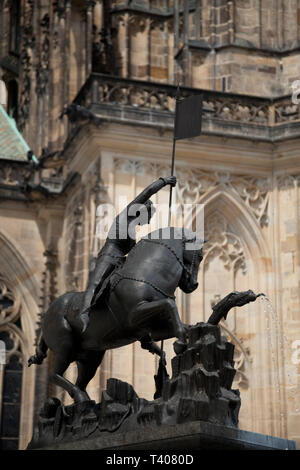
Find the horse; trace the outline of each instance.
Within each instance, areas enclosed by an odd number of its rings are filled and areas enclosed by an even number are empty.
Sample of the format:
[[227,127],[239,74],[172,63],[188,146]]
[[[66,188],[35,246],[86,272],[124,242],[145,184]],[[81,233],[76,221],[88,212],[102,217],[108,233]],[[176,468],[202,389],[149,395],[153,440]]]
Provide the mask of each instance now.
[[[36,349],[36,354],[30,357],[27,365],[40,364],[46,356],[48,348],[54,352],[53,372],[50,381],[66,390],[75,402],[82,402],[90,399],[85,389],[100,365],[106,350],[117,348],[139,341],[142,348],[163,358],[164,354],[155,341],[176,337],[174,349],[177,355],[186,349],[186,327],[181,321],[176,305],[174,293],[177,287],[190,294],[198,287],[197,277],[200,263],[203,258],[202,253],[203,242],[196,237],[194,232],[180,228],[168,227],[153,232],[142,238],[128,254],[123,264],[115,269],[109,278],[105,290],[96,295],[89,312],[90,317],[88,326],[84,332],[75,329],[74,312],[79,312],[84,292],[67,292],[55,300],[44,314],[41,323],[41,336]],[[78,375],[75,385],[62,376],[73,361],[77,363]]]

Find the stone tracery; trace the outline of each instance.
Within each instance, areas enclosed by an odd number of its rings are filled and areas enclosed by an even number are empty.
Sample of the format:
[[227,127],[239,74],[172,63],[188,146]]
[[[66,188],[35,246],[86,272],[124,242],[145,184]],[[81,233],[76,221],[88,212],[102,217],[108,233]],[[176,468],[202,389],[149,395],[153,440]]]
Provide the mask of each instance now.
[[208,269],[210,261],[217,256],[221,259],[226,269],[231,270],[236,273],[240,268],[245,275],[246,271],[246,260],[242,244],[238,236],[231,232],[229,230],[227,222],[224,216],[218,212],[212,214],[207,221],[206,227],[208,240],[205,246],[204,265],[206,270]]
[[[228,172],[210,172],[197,168],[186,170],[178,166],[176,169],[176,174],[178,178],[178,183],[176,187],[176,199],[179,204],[201,204],[204,196],[208,194],[213,189],[219,187],[232,190],[236,197],[240,199],[248,208],[262,227],[269,224],[268,215],[268,209],[270,185],[270,178],[260,176],[260,177],[245,175],[235,175]],[[160,174],[164,175],[170,168],[169,164],[154,163],[124,158],[115,158],[114,162],[115,170],[119,170],[127,173],[134,173],[142,175],[151,173],[156,175]]]
[[201,204],[204,195],[208,193],[211,189],[219,186],[227,189],[231,189],[236,196],[244,202],[247,207],[252,213],[261,226],[268,225],[268,207],[270,184],[269,178],[244,175],[235,175],[228,172],[208,172],[196,168],[188,170],[177,169],[178,183],[176,190],[178,199],[181,203],[188,203]]
[[[0,398],[0,405],[1,431],[0,444],[1,448],[6,448],[7,443],[17,449],[18,445],[20,414],[21,391],[22,383],[22,373],[24,358],[23,344],[24,338],[20,322],[20,299],[17,293],[6,279],[0,274],[0,340],[4,342],[5,346],[4,353],[1,358],[5,359],[5,363],[0,365],[0,386],[1,391]],[[9,417],[14,415],[14,422],[9,425]]]
[[18,320],[20,311],[20,299],[9,285],[2,275],[0,273],[0,329],[15,322]]

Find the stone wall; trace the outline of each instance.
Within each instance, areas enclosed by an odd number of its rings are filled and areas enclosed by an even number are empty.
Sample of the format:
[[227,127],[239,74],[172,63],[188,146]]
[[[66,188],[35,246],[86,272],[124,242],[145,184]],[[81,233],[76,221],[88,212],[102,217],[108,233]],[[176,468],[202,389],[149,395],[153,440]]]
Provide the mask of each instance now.
[[287,2],[271,0],[252,0],[232,2],[223,0],[211,2],[205,0],[197,2],[178,0],[174,2],[106,2],[102,0],[69,2],[43,3],[38,8],[35,3],[22,0],[21,6],[19,53],[11,54],[9,47],[9,37],[10,7],[9,2],[3,1],[1,17],[3,34],[0,42],[2,75],[7,84],[15,79],[19,88],[18,123],[35,154],[40,155],[43,149],[54,150],[61,148],[67,133],[67,123],[65,117],[60,117],[64,107],[72,101],[92,70],[143,80],[192,86],[206,89],[272,97],[291,93],[291,83],[300,76],[297,48],[299,44],[299,2],[295,0]]

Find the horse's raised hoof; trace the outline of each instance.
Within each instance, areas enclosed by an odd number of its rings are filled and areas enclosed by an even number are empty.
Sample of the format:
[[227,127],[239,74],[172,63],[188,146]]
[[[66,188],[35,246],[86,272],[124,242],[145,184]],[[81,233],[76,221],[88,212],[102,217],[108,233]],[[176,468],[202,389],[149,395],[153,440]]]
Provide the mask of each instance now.
[[187,349],[187,343],[183,342],[184,341],[176,340],[173,345],[174,351],[176,355],[181,354]]

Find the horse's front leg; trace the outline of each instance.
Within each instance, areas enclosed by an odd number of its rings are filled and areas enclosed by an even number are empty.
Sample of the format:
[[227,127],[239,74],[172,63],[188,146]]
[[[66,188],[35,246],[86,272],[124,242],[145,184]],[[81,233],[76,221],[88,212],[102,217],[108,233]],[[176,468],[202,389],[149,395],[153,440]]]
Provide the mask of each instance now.
[[140,304],[131,312],[130,317],[130,322],[132,326],[144,325],[154,317],[162,313],[167,314],[172,322],[174,334],[178,339],[174,344],[174,350],[176,354],[183,352],[186,348],[186,335],[185,330],[180,318],[176,304],[174,300],[169,298],[158,300],[150,302],[144,302]]

